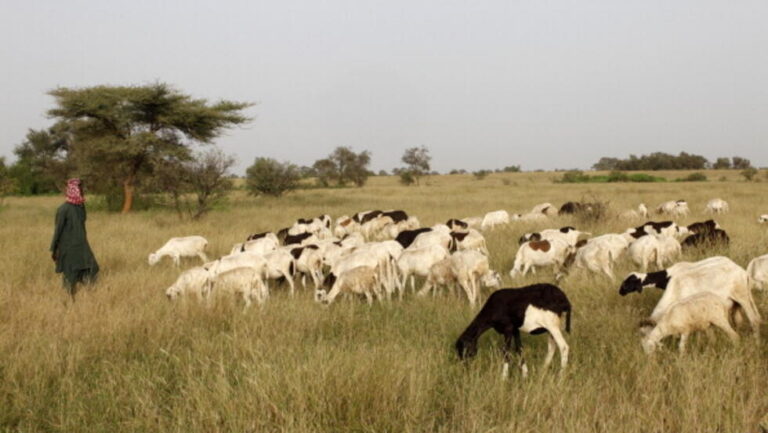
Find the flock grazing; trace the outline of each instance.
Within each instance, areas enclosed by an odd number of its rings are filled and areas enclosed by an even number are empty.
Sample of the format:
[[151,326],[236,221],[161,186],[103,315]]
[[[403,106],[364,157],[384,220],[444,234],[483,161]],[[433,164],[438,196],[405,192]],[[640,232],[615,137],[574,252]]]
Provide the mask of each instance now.
[[[269,300],[270,286],[285,285],[293,297],[298,283],[306,290],[311,283],[315,302],[330,305],[342,295],[364,297],[368,304],[402,298],[410,292],[420,297],[436,296],[439,288],[461,291],[473,309],[481,300],[484,286],[493,291],[455,344],[459,358],[466,359],[476,354],[478,337],[491,327],[505,337],[503,376],[508,376],[512,342],[519,357],[519,366],[524,377],[528,370],[522,355],[520,332],[549,335],[545,366],[551,363],[556,349],[560,351],[561,367],[567,366],[569,347],[560,329],[570,332],[572,305],[563,290],[555,285],[542,283],[519,288],[501,288],[501,274],[491,267],[484,233],[515,221],[547,220],[554,216],[593,212],[598,203],[567,202],[558,208],[547,202],[535,206],[528,213],[511,214],[501,209],[481,216],[448,219],[446,223],[423,228],[418,219],[401,210],[360,212],[333,220],[329,215],[300,219],[288,227],[272,232],[252,234],[233,246],[229,254],[212,261],[206,256],[207,240],[200,236],[174,237],[147,258],[150,266],[169,256],[177,267],[183,257],[199,258],[203,265],[183,271],[165,293],[170,300],[189,295],[204,302],[221,293],[241,299],[247,307],[255,303],[262,306]],[[768,288],[768,254],[752,260],[746,270],[722,255],[695,262],[680,262],[681,253],[690,247],[705,251],[710,248],[727,246],[731,239],[719,224],[711,219],[684,226],[675,221],[691,213],[686,200],[663,202],[655,208],[655,214],[671,220],[646,222],[619,233],[593,234],[568,226],[527,233],[518,239],[519,246],[509,275],[513,280],[542,268],[551,268],[558,283],[577,273],[594,273],[615,281],[614,266],[625,257],[638,268],[618,285],[621,297],[651,287],[665,291],[649,317],[641,321],[641,347],[651,354],[667,336],[680,336],[679,348],[683,352],[689,334],[715,325],[735,341],[739,338],[731,323],[747,322],[758,337],[761,317],[751,291]],[[702,213],[719,215],[729,211],[729,204],[720,198],[708,201]],[[651,219],[648,207],[644,203],[619,215],[623,219]],[[758,222],[768,223],[768,215],[761,215]]]

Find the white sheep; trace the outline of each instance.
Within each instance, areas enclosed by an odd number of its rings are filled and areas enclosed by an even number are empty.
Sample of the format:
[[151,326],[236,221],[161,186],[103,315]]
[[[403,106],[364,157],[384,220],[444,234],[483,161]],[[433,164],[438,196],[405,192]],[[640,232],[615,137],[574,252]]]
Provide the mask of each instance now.
[[713,325],[723,330],[734,342],[740,338],[731,326],[729,320],[729,313],[733,303],[713,293],[707,292],[700,292],[692,295],[675,302],[669,306],[661,317],[654,323],[643,324],[641,331],[645,334],[642,340],[642,347],[647,354],[653,353],[663,338],[672,335],[680,335],[679,351],[684,353],[686,343],[690,333],[707,329]]
[[451,262],[451,269],[459,285],[465,292],[472,307],[474,307],[479,298],[481,284],[490,287],[499,288],[501,284],[501,278],[497,272],[491,270],[487,256],[475,250],[456,251],[450,258]]
[[359,266],[345,271],[339,275],[330,291],[326,294],[321,293],[317,298],[321,302],[328,304],[332,303],[340,293],[363,294],[370,306],[373,302],[373,297],[380,292],[378,288],[379,284],[379,272],[374,268],[366,266]]
[[764,290],[768,287],[768,254],[753,258],[755,259],[751,260],[747,268],[747,272],[751,278],[753,287]]
[[674,218],[687,216],[690,212],[687,202],[684,200],[678,200],[676,201],[668,201],[661,204],[656,209],[657,213],[671,216]]
[[208,283],[210,276],[209,272],[203,267],[196,267],[183,271],[176,280],[165,292],[169,300],[174,300],[180,296],[184,295],[195,294],[200,301],[207,296],[207,291],[209,287]]
[[429,273],[430,267],[434,264],[446,258],[449,254],[446,248],[440,245],[431,245],[420,248],[409,248],[404,250],[396,262],[397,269],[400,277],[397,281],[397,285],[399,289],[399,296],[402,297],[408,277],[410,277],[412,291],[415,290],[415,275],[426,277]]
[[649,264],[654,263],[659,270],[667,263],[672,263],[681,253],[681,246],[679,241],[672,237],[660,235],[646,235],[636,240],[629,245],[629,256],[636,265],[640,266],[642,271],[647,271]]
[[721,214],[729,212],[729,204],[725,201],[719,198],[715,198],[708,201],[705,207],[704,213]]
[[760,216],[758,220],[759,223],[767,223],[768,221],[768,214],[764,214]]
[[449,250],[453,251],[470,250],[474,250],[479,251],[487,256],[489,255],[485,238],[480,232],[471,228],[464,232],[451,232],[452,241],[449,246]]
[[578,269],[587,270],[593,272],[604,272],[611,280],[615,279],[612,269],[613,264],[621,257],[628,248],[632,239],[628,233],[622,234],[608,234],[589,239],[585,245],[577,249],[574,260],[574,266]]
[[537,213],[544,214],[548,216],[556,216],[558,213],[558,208],[550,203],[542,203],[536,205],[531,209],[530,213],[534,214]]
[[229,269],[224,272],[220,272],[210,279],[209,288],[210,295],[214,295],[219,292],[230,292],[236,295],[240,295],[245,303],[246,308],[250,306],[253,300],[260,304],[264,303],[268,296],[268,289],[264,284],[261,276],[257,269],[249,266],[241,266]]
[[267,236],[247,241],[241,245],[239,251],[235,251],[237,244],[233,248],[230,254],[247,251],[255,254],[259,254],[263,255],[275,250],[279,247],[279,242],[276,236],[272,233],[270,233],[271,236]]
[[489,212],[483,217],[481,224],[481,230],[491,229],[498,225],[508,224],[510,222],[510,218],[509,213],[505,210],[499,210],[495,211]]
[[199,257],[205,263],[208,259],[204,252],[209,242],[203,236],[188,236],[186,237],[174,237],[170,239],[159,249],[153,253],[149,254],[148,259],[149,265],[152,266],[159,262],[163,257],[167,256],[171,257],[176,266],[180,266],[180,257]]

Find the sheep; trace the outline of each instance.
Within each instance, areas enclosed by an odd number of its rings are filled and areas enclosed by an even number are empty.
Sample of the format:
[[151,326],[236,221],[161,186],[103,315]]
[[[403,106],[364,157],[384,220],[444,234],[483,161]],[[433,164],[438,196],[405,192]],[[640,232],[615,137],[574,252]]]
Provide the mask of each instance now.
[[662,203],[656,208],[656,213],[661,214],[668,215],[674,218],[687,216],[691,212],[686,201],[681,199],[676,201],[669,201]]
[[411,216],[405,220],[393,223],[386,226],[382,230],[382,235],[387,237],[389,239],[394,239],[402,232],[407,230],[411,230],[418,229],[421,225],[419,220],[415,217]]
[[169,300],[174,300],[181,295],[196,294],[200,300],[207,296],[208,282],[210,275],[208,271],[202,267],[194,267],[181,273],[174,283],[164,292]]
[[347,216],[344,216],[337,218],[333,231],[333,234],[338,237],[342,237],[348,234],[355,233],[359,232],[360,228],[360,224],[358,222]]
[[466,232],[469,228],[469,224],[459,219],[449,219],[445,224],[449,227],[452,232]]
[[340,293],[344,292],[364,295],[369,305],[373,304],[373,298],[374,294],[378,293],[379,275],[375,268],[366,266],[358,266],[341,273],[331,289],[327,294],[321,294],[316,299],[326,304],[331,304]]
[[262,275],[265,280],[276,279],[285,279],[289,285],[290,295],[293,296],[295,292],[294,278],[296,267],[294,258],[289,249],[280,249],[269,252],[263,256],[266,262]]
[[639,238],[648,234],[655,234],[678,238],[683,236],[688,233],[687,227],[682,227],[671,221],[660,221],[662,222],[647,221],[646,223],[633,229],[628,229],[627,232],[631,233],[634,238]]
[[624,219],[631,219],[648,218],[648,210],[645,204],[641,203],[636,210],[632,209],[625,211],[619,216]]
[[478,231],[474,229],[470,229],[465,232],[451,232],[450,235],[452,239],[449,245],[449,250],[453,252],[460,250],[476,250],[488,256],[489,254],[484,236]]
[[730,242],[730,238],[724,230],[717,229],[713,230],[694,234],[685,238],[681,245],[684,248],[703,248],[728,246]]
[[612,270],[613,263],[629,248],[631,236],[624,234],[607,234],[590,239],[586,244],[577,250],[574,259],[574,264],[577,269],[584,269],[593,272],[602,272],[608,276],[612,281],[615,278]]
[[747,272],[727,257],[715,256],[695,263],[681,262],[663,270],[646,274],[642,273],[632,273],[623,281],[618,292],[623,296],[634,291],[642,292],[643,287],[654,286],[664,290],[664,294],[658,302],[650,316],[651,321],[657,322],[671,304],[693,294],[701,292],[712,292],[724,299],[731,299],[738,304],[757,335],[759,331],[760,316],[751,294],[751,281]]
[[[376,269],[379,274],[385,276],[378,279],[385,282],[385,277],[391,275],[389,257],[382,257],[381,251],[366,250],[354,252],[340,257],[334,262],[330,263],[330,271],[325,280],[325,285],[332,286],[337,279],[337,277],[346,271],[359,266],[366,266]],[[323,288],[316,290],[315,297],[317,298],[323,296],[326,291],[325,286]],[[390,285],[387,290],[392,290]]]
[[513,267],[510,271],[510,277],[515,279],[517,275],[525,276],[530,269],[535,274],[535,267],[540,266],[554,266],[556,271],[561,273],[564,269],[565,262],[569,255],[575,252],[575,247],[570,245],[564,239],[551,239],[553,240],[531,241],[527,242],[520,246],[516,255]]
[[405,230],[401,232],[396,236],[395,240],[403,246],[403,248],[408,248],[420,234],[432,231],[432,228],[420,228],[416,229],[410,230]]
[[688,232],[694,234],[700,234],[710,232],[721,229],[721,226],[714,220],[710,219],[702,222],[693,223],[687,226]]
[[248,266],[242,266],[229,269],[224,272],[219,272],[209,280],[209,293],[214,294],[221,291],[229,291],[236,295],[239,293],[245,303],[245,308],[249,307],[254,299],[260,304],[264,303],[268,296],[268,290],[262,280],[260,272],[255,268]]
[[592,235],[588,232],[581,232],[570,226],[566,226],[559,229],[546,229],[539,232],[529,233],[524,234],[519,240],[520,244],[533,240],[536,241],[556,239],[560,239],[563,240],[570,245],[575,246],[578,241],[578,238],[582,235]]
[[763,214],[758,218],[758,222],[762,224],[763,223],[767,223],[768,221],[768,214]]
[[445,286],[445,287],[458,284],[458,280],[457,276],[453,271],[451,257],[447,257],[431,265],[424,284],[421,289],[417,294],[420,297],[426,296],[429,292],[438,286]]
[[642,268],[640,269],[646,272],[649,264],[655,263],[658,269],[663,268],[665,263],[670,263],[681,254],[681,245],[675,238],[661,235],[648,235],[640,238],[630,244],[628,250],[629,256],[634,263]]
[[283,239],[283,246],[296,245],[305,245],[315,243],[320,240],[316,235],[307,232],[295,235],[286,235]]
[[254,254],[258,254],[263,255],[276,249],[279,247],[279,242],[276,236],[270,233],[273,236],[266,236],[246,241],[244,244],[236,244],[233,248],[230,254],[234,254],[240,252],[250,252]]
[[481,229],[483,219],[484,218],[475,216],[476,217],[467,217],[460,219],[467,224],[469,228],[480,229]]
[[719,198],[715,198],[708,201],[705,207],[704,212],[705,213],[719,214],[723,214],[729,212],[729,204],[725,201]]
[[148,259],[149,266],[153,266],[159,262],[163,257],[168,256],[172,258],[173,262],[176,266],[180,266],[180,257],[199,257],[204,263],[209,260],[204,252],[209,242],[202,236],[188,236],[186,237],[174,237],[170,239],[160,248],[153,253],[149,254]]
[[498,225],[507,224],[510,222],[510,218],[509,213],[505,210],[499,210],[486,213],[481,223],[481,230],[491,229]]
[[566,314],[565,327],[566,332],[570,332],[572,307],[565,293],[559,288],[550,284],[538,284],[520,288],[511,288],[501,289],[491,294],[475,318],[457,340],[455,346],[459,358],[463,360],[475,356],[477,352],[477,341],[484,332],[491,328],[504,335],[504,355],[505,361],[502,372],[502,378],[508,377],[512,341],[514,340],[517,353],[520,357],[520,366],[523,377],[527,376],[528,369],[523,357],[520,330],[535,335],[548,331],[548,350],[544,363],[545,368],[552,362],[556,345],[559,350],[562,370],[566,367],[568,362],[569,347],[561,332],[562,322],[561,315]]
[[542,203],[536,205],[531,209],[530,213],[533,214],[540,213],[549,216],[555,216],[558,214],[558,210],[555,206],[550,203]]
[[317,245],[312,244],[302,247],[296,247],[289,250],[295,261],[295,271],[302,273],[302,286],[306,289],[306,276],[309,275],[313,282],[316,290],[318,289],[322,280],[323,266],[323,257]]
[[448,249],[453,239],[450,234],[450,230],[444,225],[445,229],[438,227],[433,227],[431,231],[419,234],[408,248],[413,249],[421,248],[433,245],[438,245],[446,249]]
[[754,258],[748,265],[747,272],[751,278],[752,286],[761,290],[768,288],[768,254]]
[[480,288],[480,284],[490,287],[498,288],[501,284],[501,279],[498,273],[490,269],[489,261],[486,255],[474,250],[458,251],[450,257],[452,274],[454,274],[459,285],[465,292],[468,298],[470,304],[473,308],[479,297]]
[[371,240],[378,238],[387,226],[394,225],[394,221],[391,217],[382,215],[370,220],[363,224],[361,228],[363,234],[366,239]]
[[415,286],[414,275],[425,277],[428,275],[431,266],[449,256],[448,251],[440,245],[431,245],[420,248],[409,248],[403,251],[396,263],[396,268],[400,277],[397,281],[397,285],[399,290],[399,297],[402,298],[404,288],[409,276],[411,283],[411,289],[415,291]]
[[686,343],[690,333],[707,329],[712,325],[721,329],[735,342],[739,340],[739,336],[730,325],[729,318],[729,312],[733,304],[733,300],[727,300],[711,292],[697,293],[675,302],[669,306],[665,312],[656,322],[641,323],[641,331],[645,334],[642,338],[641,344],[646,354],[651,354],[655,351],[661,340],[670,335],[680,335],[679,349],[680,353],[684,353]]

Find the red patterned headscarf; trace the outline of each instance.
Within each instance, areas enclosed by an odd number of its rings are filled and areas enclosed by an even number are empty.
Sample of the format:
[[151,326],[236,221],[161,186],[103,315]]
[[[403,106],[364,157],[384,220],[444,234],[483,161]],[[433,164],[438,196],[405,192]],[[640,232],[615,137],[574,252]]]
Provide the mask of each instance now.
[[66,202],[77,205],[83,204],[85,200],[81,193],[80,184],[81,186],[81,180],[78,178],[72,178],[67,181],[66,196]]

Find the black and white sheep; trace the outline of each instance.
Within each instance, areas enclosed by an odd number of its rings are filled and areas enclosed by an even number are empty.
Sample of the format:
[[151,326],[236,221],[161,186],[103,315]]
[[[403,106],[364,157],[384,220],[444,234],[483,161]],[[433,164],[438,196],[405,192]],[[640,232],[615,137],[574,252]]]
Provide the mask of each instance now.
[[523,377],[527,375],[527,367],[523,357],[520,330],[534,335],[549,332],[548,350],[544,363],[545,368],[552,362],[556,346],[560,350],[561,368],[565,368],[568,362],[569,348],[561,331],[563,313],[566,317],[565,324],[565,331],[570,333],[571,313],[571,305],[565,293],[559,288],[550,284],[538,284],[519,288],[501,289],[491,294],[475,318],[457,340],[455,347],[460,359],[471,358],[477,354],[477,341],[483,333],[492,328],[505,337],[504,352],[505,360],[502,377],[507,378],[511,359],[511,345],[514,340],[516,352],[520,357],[520,366]]

